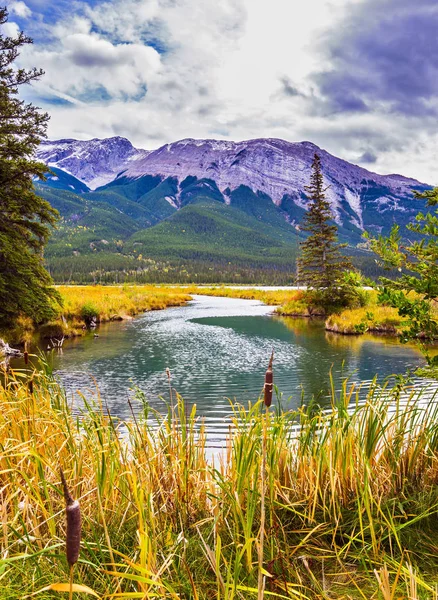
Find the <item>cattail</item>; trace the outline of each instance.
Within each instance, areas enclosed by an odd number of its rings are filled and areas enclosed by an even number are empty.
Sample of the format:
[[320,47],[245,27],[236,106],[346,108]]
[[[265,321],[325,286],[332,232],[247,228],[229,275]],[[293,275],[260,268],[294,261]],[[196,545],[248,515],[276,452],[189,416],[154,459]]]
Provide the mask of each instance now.
[[33,383],[33,379],[30,379],[28,382],[28,389],[30,394],[32,395],[34,391]]
[[273,362],[274,352],[272,352],[268,368],[265,374],[264,393],[264,403],[266,407],[270,406],[272,402],[273,388],[273,371],[272,366]]
[[28,346],[27,342],[25,342],[24,353],[24,360],[26,366],[28,363]]
[[79,556],[81,533],[81,515],[79,502],[73,499],[69,491],[62,468],[60,471],[66,505],[66,518],[67,522],[66,545],[66,551],[67,561],[71,569],[77,561]]
[[173,410],[173,399],[172,394],[171,375],[170,368],[166,367],[166,374],[168,379],[169,389],[170,399],[170,403]]

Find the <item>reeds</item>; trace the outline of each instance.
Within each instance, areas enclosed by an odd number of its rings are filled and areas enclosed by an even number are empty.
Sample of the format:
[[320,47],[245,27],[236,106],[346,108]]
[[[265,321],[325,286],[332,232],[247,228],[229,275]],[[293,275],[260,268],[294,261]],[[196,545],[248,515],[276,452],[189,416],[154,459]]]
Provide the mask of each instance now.
[[[438,410],[436,401],[404,385],[394,389],[372,385],[366,396],[346,381],[340,391],[332,390],[331,407],[326,411],[307,409],[284,411],[273,404],[267,417],[263,399],[249,406],[232,405],[232,432],[220,460],[206,461],[206,436],[195,409],[188,410],[180,397],[174,394],[174,409],[163,415],[152,412],[144,401],[130,422],[120,423],[99,404],[86,403],[80,419],[72,416],[62,389],[47,373],[35,372],[33,394],[29,394],[26,378],[11,373],[0,390],[0,598],[22,598],[40,588],[45,589],[55,580],[63,581],[64,514],[65,504],[59,490],[59,464],[75,483],[75,496],[81,502],[82,526],[81,553],[74,572],[78,591],[88,586],[104,597],[136,598],[255,599],[259,594],[259,574],[265,579],[265,598],[437,598],[438,566]],[[263,513],[264,544],[259,544]]]
[[77,562],[79,557],[82,524],[80,506],[78,501],[73,499],[70,493],[62,468],[60,468],[60,474],[66,506],[66,556],[70,571],[69,583],[70,587],[70,600],[72,600],[73,588],[73,574],[74,566]]

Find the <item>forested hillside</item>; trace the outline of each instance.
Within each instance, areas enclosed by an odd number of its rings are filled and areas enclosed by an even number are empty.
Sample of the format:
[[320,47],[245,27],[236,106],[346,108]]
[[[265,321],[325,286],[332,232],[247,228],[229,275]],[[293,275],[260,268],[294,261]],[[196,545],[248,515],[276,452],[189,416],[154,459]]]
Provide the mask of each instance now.
[[[61,219],[46,249],[45,256],[48,269],[57,282],[131,281],[196,282],[256,282],[289,283],[293,280],[300,241],[305,239],[301,226],[307,203],[305,188],[308,176],[309,157],[316,147],[310,143],[292,144],[278,140],[256,140],[236,145],[209,141],[184,140],[152,152],[136,150],[123,138],[85,142],[70,140],[42,144],[40,155],[49,163],[51,170],[45,182],[36,182],[38,193],[60,212]],[[415,199],[412,192],[427,186],[400,176],[378,176],[334,157],[322,150],[322,162],[327,191],[340,241],[347,244],[346,252],[360,269],[370,276],[378,274],[375,261],[362,236],[364,230],[387,234],[394,222],[405,226],[424,206],[424,201]],[[118,160],[123,171],[116,175]],[[54,164],[71,169],[70,174]],[[95,187],[100,181],[106,181],[105,185]]]

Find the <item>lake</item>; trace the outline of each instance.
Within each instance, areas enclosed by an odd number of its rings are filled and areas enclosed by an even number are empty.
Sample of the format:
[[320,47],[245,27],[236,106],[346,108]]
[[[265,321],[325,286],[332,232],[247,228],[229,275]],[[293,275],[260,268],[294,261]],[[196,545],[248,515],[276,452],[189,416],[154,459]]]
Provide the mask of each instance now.
[[274,353],[274,381],[282,397],[282,404],[292,408],[300,404],[303,393],[307,401],[314,394],[323,405],[328,392],[330,369],[337,385],[347,375],[353,381],[368,381],[377,374],[381,380],[394,373],[402,373],[425,363],[416,348],[399,344],[396,339],[371,336],[344,336],[324,331],[323,321],[273,316],[273,308],[256,301],[202,296],[194,296],[192,301],[181,307],[146,313],[130,321],[104,324],[99,327],[96,338],[92,332],[65,342],[61,353],[50,353],[54,369],[75,404],[80,403],[76,389],[88,396],[95,394],[97,386],[113,414],[123,418],[130,418],[129,397],[137,410],[140,405],[135,399],[135,388],[141,390],[153,408],[164,411],[164,400],[169,400],[169,386],[166,369],[170,369],[172,388],[180,393],[190,405],[196,402],[198,414],[204,416],[211,429],[220,436],[228,427],[226,416],[230,414],[230,399],[243,403],[257,399],[263,387],[264,375],[273,349]]

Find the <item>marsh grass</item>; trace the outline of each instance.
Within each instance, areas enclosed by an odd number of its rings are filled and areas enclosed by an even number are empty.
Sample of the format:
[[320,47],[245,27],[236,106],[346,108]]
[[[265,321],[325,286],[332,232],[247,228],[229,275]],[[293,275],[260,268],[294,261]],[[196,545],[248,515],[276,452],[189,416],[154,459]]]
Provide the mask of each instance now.
[[396,335],[400,330],[403,320],[399,314],[397,309],[387,306],[373,305],[369,306],[343,310],[341,313],[329,316],[326,322],[326,329],[335,333],[348,334],[360,334],[368,332],[382,333]]
[[272,306],[280,306],[290,302],[299,301],[303,298],[304,294],[302,290],[285,289],[275,290],[266,290],[253,288],[241,289],[234,287],[217,286],[207,287],[189,286],[187,289],[188,293],[195,294],[201,294],[210,296],[214,296],[235,298],[255,300],[259,300],[265,304]]
[[[285,411],[277,404],[267,410],[261,400],[248,406],[232,405],[231,432],[221,457],[206,461],[206,435],[193,407],[190,413],[176,394],[164,415],[152,412],[145,401],[133,419],[123,424],[109,414],[103,401],[85,402],[81,417],[73,417],[63,391],[47,372],[33,373],[33,394],[29,393],[26,374],[10,373],[0,389],[0,598],[21,598],[66,578],[64,501],[58,466],[62,464],[72,495],[81,502],[82,540],[75,580],[107,598],[142,598],[245,599],[258,597],[260,572],[265,580],[265,598],[384,598],[437,598],[438,564],[438,410],[436,401],[423,402],[416,391],[400,384],[391,389],[372,384],[364,400],[357,387],[346,382],[338,393],[333,386],[330,410],[304,409]],[[263,506],[264,540],[259,542]],[[41,592],[40,598],[53,598],[53,591]]]
[[56,305],[57,316],[51,321],[39,324],[37,328],[30,318],[25,319],[19,318],[15,325],[8,330],[0,331],[0,336],[14,344],[31,342],[37,334],[44,339],[68,337],[82,335],[92,319],[99,323],[115,320],[131,319],[135,315],[152,310],[158,310],[175,306],[181,306],[191,299],[187,289],[175,287],[154,285],[125,285],[118,286],[114,285],[108,286],[97,285],[75,286],[57,286],[63,301],[63,306]]

